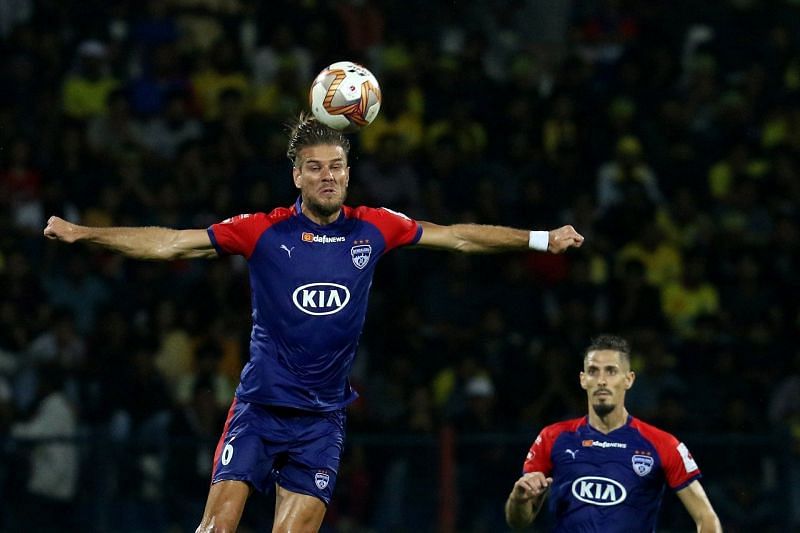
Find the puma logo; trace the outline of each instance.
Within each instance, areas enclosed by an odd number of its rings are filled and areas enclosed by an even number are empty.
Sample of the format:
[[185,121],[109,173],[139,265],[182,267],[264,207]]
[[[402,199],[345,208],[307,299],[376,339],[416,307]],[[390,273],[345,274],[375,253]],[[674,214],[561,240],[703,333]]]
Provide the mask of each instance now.
[[289,248],[284,244],[283,243],[280,247],[281,249],[286,251],[287,253],[289,258],[291,258],[291,254],[294,248],[294,246],[290,248]]
[[566,449],[565,452],[565,453],[570,454],[574,461],[576,454],[581,450],[576,450],[574,451],[570,449]]

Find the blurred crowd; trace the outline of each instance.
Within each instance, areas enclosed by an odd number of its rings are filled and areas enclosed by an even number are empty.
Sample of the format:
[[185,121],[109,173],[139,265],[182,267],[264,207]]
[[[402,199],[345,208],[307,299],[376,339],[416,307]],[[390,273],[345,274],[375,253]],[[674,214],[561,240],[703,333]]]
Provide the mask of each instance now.
[[[800,310],[800,3],[791,0],[541,2],[510,0],[499,11],[491,2],[222,0],[76,1],[20,0],[0,18],[0,437],[56,439],[32,449],[5,450],[29,466],[0,473],[4,486],[25,487],[33,519],[67,508],[96,473],[62,437],[99,435],[111,442],[135,442],[144,449],[165,438],[193,446],[178,449],[164,478],[175,494],[173,508],[199,519],[214,447],[246,353],[250,324],[247,267],[241,259],[160,263],[131,261],[90,247],[52,244],[41,237],[47,217],[54,214],[82,224],[201,228],[233,215],[288,205],[296,198],[286,154],[286,123],[307,107],[308,85],[321,68],[340,59],[361,62],[377,75],[384,95],[381,113],[374,123],[352,138],[350,203],[384,206],[436,223],[476,222],[542,229],[570,223],[587,238],[582,249],[562,256],[528,253],[480,257],[411,250],[392,252],[378,269],[353,382],[361,397],[349,410],[350,433],[436,435],[445,424],[465,433],[521,432],[532,437],[541,426],[586,410],[577,379],[583,348],[594,334],[613,331],[631,339],[638,378],[628,406],[633,414],[678,434],[696,431],[754,434],[782,432],[800,457]],[[330,520],[369,521],[369,461],[356,447],[343,465],[348,486]],[[158,491],[145,483],[153,458],[144,453],[121,474],[115,491]],[[488,468],[476,486],[505,495],[513,478]],[[746,531],[758,515],[739,516]],[[510,462],[521,466],[524,448]]]

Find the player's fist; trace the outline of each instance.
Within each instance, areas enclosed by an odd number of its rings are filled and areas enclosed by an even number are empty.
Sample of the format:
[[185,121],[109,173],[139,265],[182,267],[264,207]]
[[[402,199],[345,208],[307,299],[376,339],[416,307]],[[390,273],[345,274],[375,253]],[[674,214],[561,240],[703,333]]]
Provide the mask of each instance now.
[[584,237],[577,232],[571,225],[567,225],[548,232],[549,239],[548,246],[548,251],[551,253],[558,254],[563,252],[572,247],[580,247],[583,243]]
[[50,239],[59,240],[70,243],[74,242],[80,238],[80,227],[64,220],[56,216],[51,216],[48,220],[47,225],[44,230],[44,236]]
[[512,500],[523,501],[542,497],[547,491],[553,481],[551,477],[546,477],[542,472],[527,473],[517,480],[513,488],[510,496]]

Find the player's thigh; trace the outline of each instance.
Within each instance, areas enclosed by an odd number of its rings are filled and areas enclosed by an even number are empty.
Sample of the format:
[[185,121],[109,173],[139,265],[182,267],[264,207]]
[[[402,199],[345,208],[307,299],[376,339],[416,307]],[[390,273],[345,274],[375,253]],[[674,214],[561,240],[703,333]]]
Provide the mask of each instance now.
[[293,417],[290,424],[297,437],[280,464],[276,464],[274,472],[277,485],[289,492],[308,495],[317,498],[326,505],[330,503],[336,482],[344,446],[345,414],[343,410],[317,415],[301,415]]
[[245,504],[252,490],[248,484],[242,481],[229,480],[217,482],[211,485],[202,519],[196,533],[227,532],[232,532],[236,531],[244,509]]
[[293,492],[282,487],[276,485],[276,506],[273,533],[315,533],[320,529],[326,510],[326,506],[318,497]]

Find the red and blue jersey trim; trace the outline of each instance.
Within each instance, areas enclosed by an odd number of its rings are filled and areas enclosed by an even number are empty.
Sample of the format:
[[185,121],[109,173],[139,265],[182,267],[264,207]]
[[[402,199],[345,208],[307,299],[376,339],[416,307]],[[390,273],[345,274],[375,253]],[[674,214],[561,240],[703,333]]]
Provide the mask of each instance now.
[[223,449],[224,443],[227,439],[230,425],[234,415],[238,399],[234,398],[227,414],[222,433],[214,453],[212,471],[212,480],[216,472],[217,466]]

